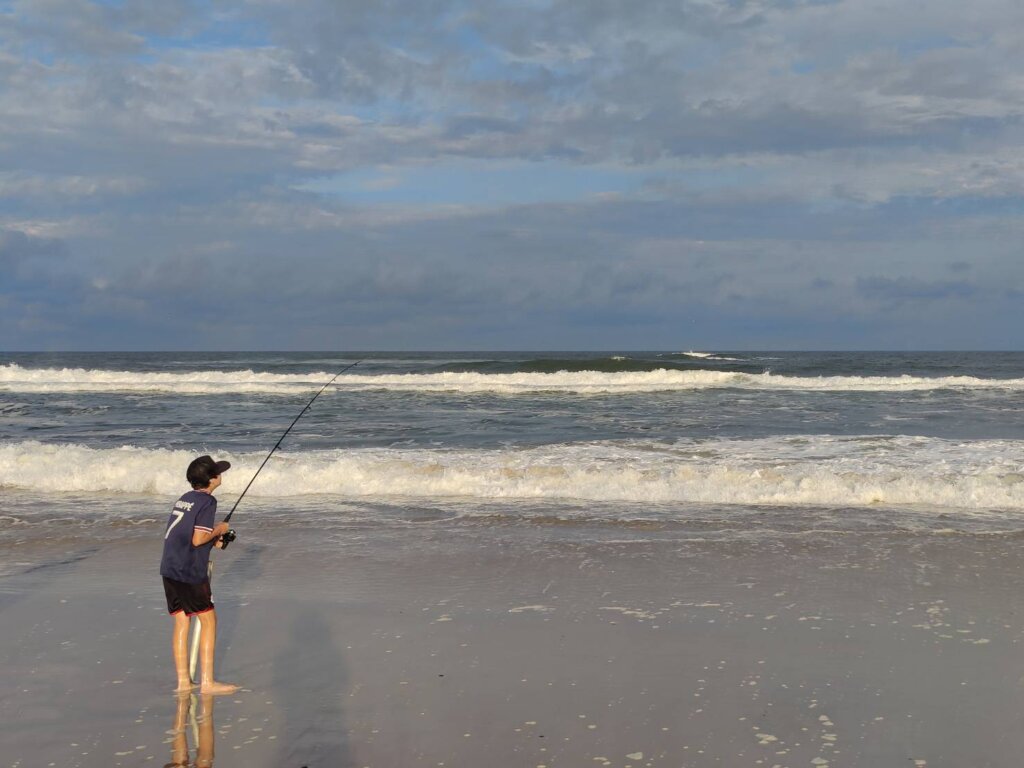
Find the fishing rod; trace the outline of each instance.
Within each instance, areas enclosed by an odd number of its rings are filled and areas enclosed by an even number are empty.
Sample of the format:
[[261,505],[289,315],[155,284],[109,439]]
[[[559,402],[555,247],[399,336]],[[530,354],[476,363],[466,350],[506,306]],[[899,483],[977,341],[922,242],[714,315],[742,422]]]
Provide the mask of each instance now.
[[[359,364],[363,360],[358,360],[339,371],[332,379],[322,386],[295,418],[291,424],[284,432],[268,454],[230,510],[223,522],[229,522],[236,509],[255,480],[276,450],[281,446],[282,442],[299,420],[311,407],[316,399],[339,377],[344,373]],[[221,537],[222,548],[226,548],[228,544],[237,538],[235,531],[231,529]]]
[[[230,510],[223,522],[228,522],[236,510],[242,499],[266,464],[301,417],[309,410],[316,399],[343,373],[359,364],[363,360],[359,360],[342,369],[329,381],[321,387],[288,427],[268,454]],[[199,649],[199,641],[202,629],[201,623],[197,620],[193,626],[189,662],[189,669],[190,679],[195,683]],[[237,534],[233,529],[229,529],[220,539],[222,549],[226,549],[229,544],[237,538]],[[213,564],[211,560],[208,564],[208,577],[212,579],[212,572]]]

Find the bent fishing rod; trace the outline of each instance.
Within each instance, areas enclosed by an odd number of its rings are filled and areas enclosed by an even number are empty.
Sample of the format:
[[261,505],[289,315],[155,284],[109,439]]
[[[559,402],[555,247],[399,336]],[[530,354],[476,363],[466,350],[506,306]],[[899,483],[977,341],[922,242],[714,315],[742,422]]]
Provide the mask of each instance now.
[[[309,410],[317,398],[339,377],[345,372],[359,364],[363,360],[358,360],[339,371],[332,379],[322,386],[295,418],[288,428],[283,433],[275,445],[270,451],[228,513],[223,522],[229,522],[242,499],[264,467],[302,416]],[[222,549],[227,547],[229,543],[235,540],[237,536],[235,530],[231,529],[221,537]]]

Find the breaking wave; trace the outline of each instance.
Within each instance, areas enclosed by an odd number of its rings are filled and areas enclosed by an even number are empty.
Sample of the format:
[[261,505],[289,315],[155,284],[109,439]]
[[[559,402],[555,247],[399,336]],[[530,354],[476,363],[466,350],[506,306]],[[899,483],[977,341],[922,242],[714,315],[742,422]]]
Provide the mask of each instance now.
[[699,359],[714,360],[739,362],[741,358],[730,357],[719,355],[715,353],[692,351],[685,351],[687,352],[671,353],[676,356],[687,357]]
[[[525,449],[469,450],[374,448],[277,453],[248,493],[255,496],[290,497],[319,494],[376,498],[565,499],[610,502],[695,503],[790,506],[803,505],[854,507],[878,505],[921,505],[958,508],[984,514],[985,510],[1024,510],[1024,441],[989,440],[968,442],[914,437],[848,437],[801,436],[757,439],[687,440],[669,444],[650,441],[623,441],[555,445]],[[0,489],[31,489],[46,493],[129,493],[175,495],[184,490],[184,471],[194,452],[135,448],[96,449],[76,444],[50,444],[28,441],[0,445]],[[226,500],[239,493],[264,458],[264,453],[224,454],[234,464],[219,494]]]
[[[1024,379],[998,379],[967,376],[926,377],[908,376],[833,376],[805,377],[707,370],[672,370],[663,368],[649,371],[570,371],[503,373],[450,372],[369,375],[348,373],[335,381],[334,389],[355,391],[376,390],[423,392],[494,393],[516,396],[547,392],[586,394],[617,394],[712,389],[911,392],[943,389],[1024,391]],[[171,373],[70,369],[33,369],[11,364],[0,366],[0,392],[78,393],[151,393],[166,392],[181,395],[240,394],[295,395],[314,391],[334,375],[330,372],[287,374],[250,371],[212,371]]]

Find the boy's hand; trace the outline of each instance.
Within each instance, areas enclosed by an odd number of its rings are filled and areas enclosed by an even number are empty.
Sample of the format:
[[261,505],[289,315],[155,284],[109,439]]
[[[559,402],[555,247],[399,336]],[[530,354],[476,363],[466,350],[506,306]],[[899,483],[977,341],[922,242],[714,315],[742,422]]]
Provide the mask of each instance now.
[[219,537],[226,533],[230,530],[230,525],[226,522],[222,522],[215,525],[213,532],[214,536]]

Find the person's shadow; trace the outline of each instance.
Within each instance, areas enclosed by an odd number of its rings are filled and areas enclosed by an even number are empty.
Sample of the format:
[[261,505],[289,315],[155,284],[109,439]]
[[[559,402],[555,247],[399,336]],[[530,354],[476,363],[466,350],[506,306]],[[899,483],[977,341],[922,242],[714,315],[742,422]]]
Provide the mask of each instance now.
[[316,766],[326,768],[347,768],[352,765],[342,703],[348,682],[341,648],[334,641],[331,627],[312,605],[299,611],[291,628],[289,645],[283,648],[273,663],[272,682],[275,700],[280,704],[285,720],[278,737],[279,753],[274,764],[282,766]]
[[236,634],[240,613],[244,609],[240,605],[245,599],[246,590],[252,590],[258,583],[264,571],[261,562],[266,546],[247,543],[244,548],[238,547],[242,552],[230,560],[225,556],[218,558],[218,563],[211,580],[218,617],[218,629],[216,661],[219,670],[227,668],[225,663],[230,655],[232,640]]
[[[298,612],[289,632],[287,645],[280,649],[272,664],[271,683],[275,701],[280,705],[285,720],[277,738],[279,755],[273,764],[287,767],[348,768],[352,765],[344,719],[342,700],[349,684],[341,647],[334,641],[331,627],[316,607],[298,603]],[[218,564],[213,580],[218,617],[217,662],[219,670],[231,669],[225,662],[230,656],[232,640],[237,630],[241,597],[258,582],[263,573],[262,558],[266,546],[248,543],[244,555],[229,563]]]

